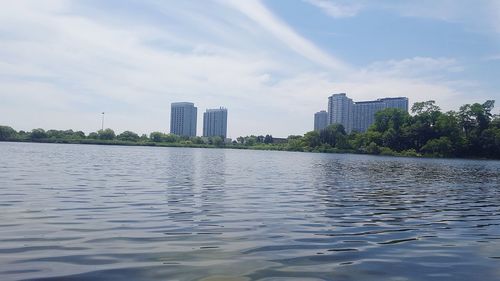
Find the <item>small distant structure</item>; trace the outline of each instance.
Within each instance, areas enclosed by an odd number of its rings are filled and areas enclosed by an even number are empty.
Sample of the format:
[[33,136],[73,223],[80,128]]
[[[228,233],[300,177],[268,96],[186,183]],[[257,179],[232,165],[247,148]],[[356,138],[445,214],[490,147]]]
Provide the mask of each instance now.
[[279,144],[286,143],[288,142],[288,139],[286,138],[281,138],[273,137],[273,142],[271,143],[275,144]]

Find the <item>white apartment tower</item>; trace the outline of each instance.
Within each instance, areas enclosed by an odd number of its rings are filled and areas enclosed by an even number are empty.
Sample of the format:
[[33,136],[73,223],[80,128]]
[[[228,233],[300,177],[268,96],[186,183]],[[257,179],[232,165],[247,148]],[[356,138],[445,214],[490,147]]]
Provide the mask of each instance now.
[[334,94],[328,98],[328,125],[333,124],[342,124],[347,133],[352,130],[352,126],[353,110],[352,112],[353,103],[352,99],[348,98],[345,93],[341,93],[337,94]]

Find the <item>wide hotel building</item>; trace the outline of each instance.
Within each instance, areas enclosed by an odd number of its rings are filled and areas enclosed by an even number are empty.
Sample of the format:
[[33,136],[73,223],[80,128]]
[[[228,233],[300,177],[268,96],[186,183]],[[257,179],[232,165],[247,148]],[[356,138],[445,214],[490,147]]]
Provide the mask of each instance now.
[[340,93],[338,94],[334,94],[328,98],[328,124],[340,124],[344,126],[345,130],[349,133],[353,131],[362,132],[366,132],[369,127],[375,122],[375,113],[386,108],[397,108],[408,112],[408,97],[383,98],[371,101],[367,101],[353,102],[353,100],[347,97],[346,93]]

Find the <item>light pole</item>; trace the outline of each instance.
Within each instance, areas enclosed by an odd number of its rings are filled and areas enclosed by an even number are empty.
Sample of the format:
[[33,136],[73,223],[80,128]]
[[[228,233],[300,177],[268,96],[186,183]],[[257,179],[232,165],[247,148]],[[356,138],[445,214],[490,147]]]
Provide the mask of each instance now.
[[102,112],[102,118],[101,131],[105,130],[104,129],[104,116],[105,112]]

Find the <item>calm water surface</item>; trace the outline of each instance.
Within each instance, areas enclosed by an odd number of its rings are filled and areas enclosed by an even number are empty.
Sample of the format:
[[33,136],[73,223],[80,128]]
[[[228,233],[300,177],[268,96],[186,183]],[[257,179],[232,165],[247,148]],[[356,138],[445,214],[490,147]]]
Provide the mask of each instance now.
[[358,280],[500,280],[500,161],[418,159],[347,155],[203,149],[0,143],[0,280]]

